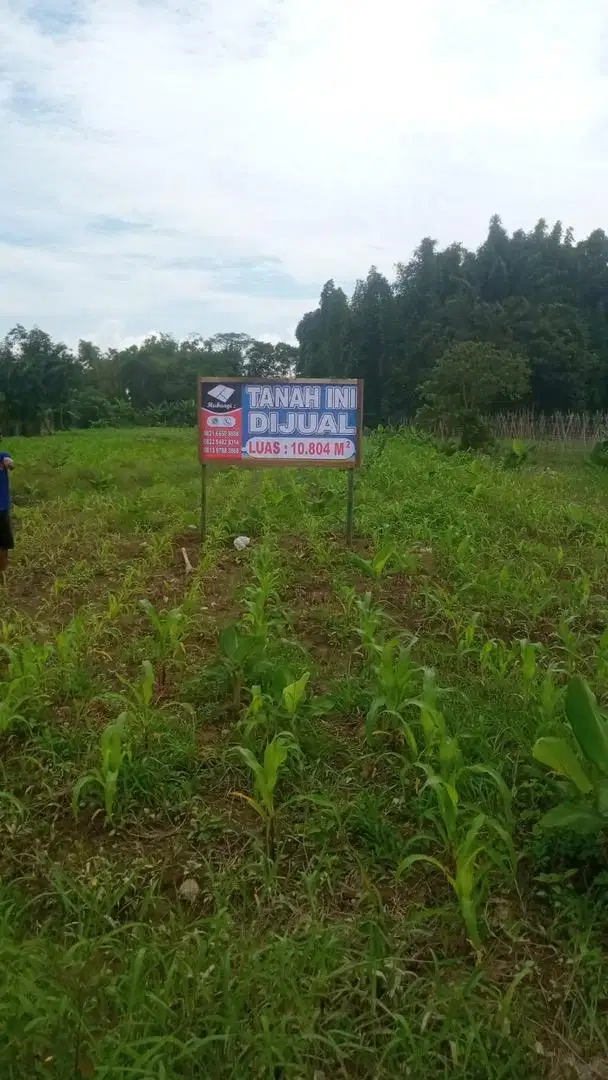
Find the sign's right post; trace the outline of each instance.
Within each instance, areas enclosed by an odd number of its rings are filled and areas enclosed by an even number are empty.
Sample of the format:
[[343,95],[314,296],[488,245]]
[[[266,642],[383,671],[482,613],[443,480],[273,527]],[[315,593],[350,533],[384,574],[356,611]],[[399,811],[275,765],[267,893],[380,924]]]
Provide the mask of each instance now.
[[347,504],[346,527],[346,540],[348,546],[352,546],[354,526],[354,489],[355,469],[349,469],[347,473]]

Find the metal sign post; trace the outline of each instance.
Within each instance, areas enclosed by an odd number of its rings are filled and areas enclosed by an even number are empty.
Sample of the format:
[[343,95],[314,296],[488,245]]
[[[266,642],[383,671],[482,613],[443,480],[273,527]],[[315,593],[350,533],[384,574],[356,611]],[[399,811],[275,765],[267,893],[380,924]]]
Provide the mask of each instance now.
[[352,546],[354,525],[354,484],[355,474],[353,469],[348,471],[347,482],[347,503],[346,526],[346,540],[348,546]]
[[207,474],[208,468],[205,462],[201,462],[201,493],[200,516],[200,528],[201,546],[205,544],[207,533]]
[[354,471],[362,464],[363,380],[301,379],[200,378],[198,387],[199,434],[199,455],[202,468],[201,493],[201,543],[205,540],[207,528],[206,466],[212,463],[219,466],[264,467],[332,467],[348,471],[346,529],[347,543],[352,543],[354,524]]

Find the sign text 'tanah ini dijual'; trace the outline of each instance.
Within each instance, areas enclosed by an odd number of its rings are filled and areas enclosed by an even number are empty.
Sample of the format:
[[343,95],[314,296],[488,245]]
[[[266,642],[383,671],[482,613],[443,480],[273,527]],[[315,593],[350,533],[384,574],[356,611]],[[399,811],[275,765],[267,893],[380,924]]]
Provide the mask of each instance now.
[[332,382],[309,380],[290,381],[230,379],[216,380],[202,378],[199,389],[200,415],[200,461],[230,464],[328,464],[352,467],[359,464],[361,444],[362,383],[350,380]]

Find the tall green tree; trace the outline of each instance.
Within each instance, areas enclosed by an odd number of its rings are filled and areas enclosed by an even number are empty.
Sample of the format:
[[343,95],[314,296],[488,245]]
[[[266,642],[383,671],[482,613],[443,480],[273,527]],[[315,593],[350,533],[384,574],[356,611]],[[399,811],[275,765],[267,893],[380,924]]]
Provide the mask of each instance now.
[[53,341],[47,333],[36,327],[28,331],[19,324],[6,337],[0,347],[0,391],[3,415],[3,427],[16,433],[34,433],[46,426],[52,428],[64,424],[64,411],[82,376],[82,369],[75,357],[63,343]]
[[352,370],[349,335],[350,327],[350,313],[349,304],[345,294],[331,279],[323,287],[318,308],[304,316],[296,328],[296,335],[299,345],[298,373],[305,377],[350,377]]
[[530,389],[530,371],[528,362],[524,356],[480,342],[462,342],[451,347],[437,360],[428,378],[421,388],[425,405],[420,419],[443,421],[449,429],[460,436],[462,449],[478,445],[487,437],[484,428],[484,416],[496,409],[525,403]]
[[385,277],[372,266],[365,280],[357,283],[351,302],[349,336],[351,364],[350,369],[352,374],[365,380],[365,406],[367,423],[380,424],[390,410],[390,401],[392,394],[392,381],[397,349],[397,329],[395,305],[391,287]]

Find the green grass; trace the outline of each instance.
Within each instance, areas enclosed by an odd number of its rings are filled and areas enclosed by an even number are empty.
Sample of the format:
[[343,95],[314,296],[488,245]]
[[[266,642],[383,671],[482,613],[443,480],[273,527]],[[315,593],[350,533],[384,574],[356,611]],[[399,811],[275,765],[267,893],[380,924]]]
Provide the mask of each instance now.
[[[332,471],[214,472],[209,492],[210,536],[201,555],[197,531],[200,476],[193,433],[180,430],[78,433],[12,442],[17,546],[1,607],[0,776],[0,1075],[8,1080],[42,1077],[269,1080],[418,1077],[505,1080],[602,1076],[608,1060],[606,939],[608,866],[605,839],[541,833],[537,821],[561,798],[559,781],[531,756],[536,736],[566,734],[563,690],[574,672],[588,680],[601,703],[608,701],[608,474],[577,460],[505,470],[498,460],[459,454],[449,457],[410,437],[371,438],[358,482],[354,555],[344,549],[345,476]],[[101,736],[121,715],[119,748]],[[231,543],[239,532],[252,536],[251,548],[239,554]],[[274,740],[288,749],[265,762],[265,747]],[[180,548],[185,548],[195,571],[187,575]]]

